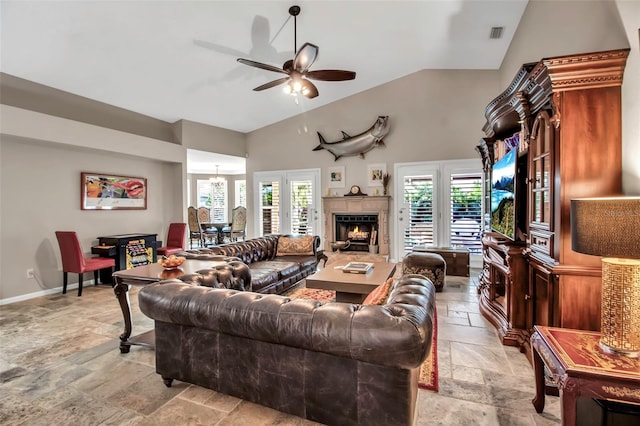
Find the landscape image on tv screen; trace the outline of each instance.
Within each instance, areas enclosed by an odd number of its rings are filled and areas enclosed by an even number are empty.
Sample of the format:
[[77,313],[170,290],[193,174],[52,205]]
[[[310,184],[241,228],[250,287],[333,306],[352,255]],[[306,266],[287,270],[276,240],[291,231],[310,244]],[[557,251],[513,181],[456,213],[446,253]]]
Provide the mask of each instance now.
[[491,228],[495,231],[513,240],[515,239],[515,186],[516,164],[517,154],[515,149],[512,149],[502,158],[494,164],[492,171],[491,204]]

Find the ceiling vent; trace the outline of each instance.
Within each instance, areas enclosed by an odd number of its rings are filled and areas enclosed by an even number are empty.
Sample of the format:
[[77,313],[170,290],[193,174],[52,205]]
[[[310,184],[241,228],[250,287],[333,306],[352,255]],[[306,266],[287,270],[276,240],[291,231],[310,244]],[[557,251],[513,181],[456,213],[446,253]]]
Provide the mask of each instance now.
[[504,31],[504,27],[500,26],[501,27],[492,27],[490,31],[490,39],[501,39]]

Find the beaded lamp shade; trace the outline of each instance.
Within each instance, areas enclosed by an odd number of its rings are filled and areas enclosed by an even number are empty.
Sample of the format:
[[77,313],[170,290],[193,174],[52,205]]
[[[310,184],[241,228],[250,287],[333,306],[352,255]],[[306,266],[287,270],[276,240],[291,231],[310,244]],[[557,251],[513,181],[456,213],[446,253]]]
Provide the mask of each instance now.
[[577,252],[605,257],[602,260],[602,280],[601,335],[600,346],[604,351],[634,357],[640,357],[640,197],[611,197],[609,198],[592,198],[571,200],[571,231],[572,249]]

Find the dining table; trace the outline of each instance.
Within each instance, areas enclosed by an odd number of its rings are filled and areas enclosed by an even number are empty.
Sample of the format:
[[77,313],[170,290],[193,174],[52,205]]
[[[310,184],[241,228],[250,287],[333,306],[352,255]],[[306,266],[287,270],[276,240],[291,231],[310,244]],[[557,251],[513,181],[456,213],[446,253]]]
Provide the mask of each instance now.
[[231,224],[227,222],[201,222],[201,227],[203,234],[207,229],[216,228],[217,230],[217,243],[220,244],[224,243],[223,229],[226,227],[230,227]]

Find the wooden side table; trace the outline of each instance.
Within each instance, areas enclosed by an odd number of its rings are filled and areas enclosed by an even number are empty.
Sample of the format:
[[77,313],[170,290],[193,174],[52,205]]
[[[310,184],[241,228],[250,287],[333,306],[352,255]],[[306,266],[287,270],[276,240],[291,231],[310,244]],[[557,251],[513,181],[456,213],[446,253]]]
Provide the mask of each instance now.
[[604,353],[597,345],[601,334],[597,332],[539,326],[534,326],[535,332],[531,337],[531,344],[533,351],[534,370],[536,386],[536,395],[532,402],[538,414],[543,412],[545,401],[544,365],[548,368],[560,391],[562,425],[576,425],[577,398],[584,397],[628,403],[640,404],[640,359],[636,359]]

